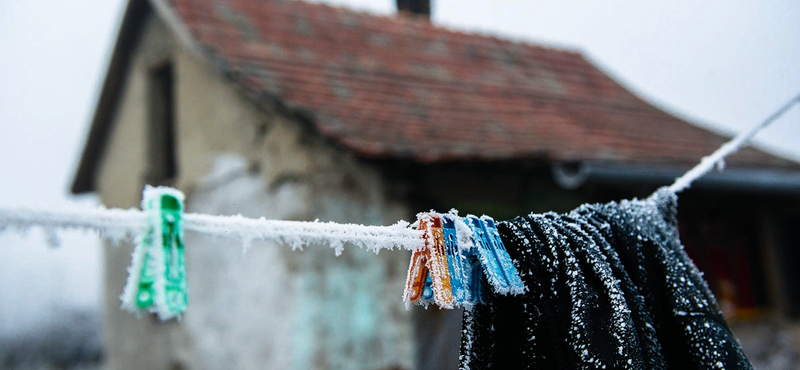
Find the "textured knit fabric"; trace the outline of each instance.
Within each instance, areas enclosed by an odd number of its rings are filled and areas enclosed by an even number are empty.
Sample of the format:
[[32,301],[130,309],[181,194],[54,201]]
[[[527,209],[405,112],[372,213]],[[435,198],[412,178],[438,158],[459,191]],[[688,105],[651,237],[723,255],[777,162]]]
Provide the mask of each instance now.
[[660,190],[648,199],[582,206],[567,214],[530,215],[497,224],[501,236],[528,290],[523,296],[499,296],[486,289],[483,296],[486,303],[465,311],[462,326],[461,369],[748,369],[752,368],[723,318],[715,299],[697,269],[685,253],[678,237],[676,215],[677,197],[669,191]]

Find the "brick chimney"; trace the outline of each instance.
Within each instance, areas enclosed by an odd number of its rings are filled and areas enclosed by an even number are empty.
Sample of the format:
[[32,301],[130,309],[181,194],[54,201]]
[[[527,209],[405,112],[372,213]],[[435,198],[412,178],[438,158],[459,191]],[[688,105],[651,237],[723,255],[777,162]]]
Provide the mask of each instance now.
[[430,18],[431,12],[431,0],[396,0],[397,8],[399,14],[403,15],[422,16],[420,17]]

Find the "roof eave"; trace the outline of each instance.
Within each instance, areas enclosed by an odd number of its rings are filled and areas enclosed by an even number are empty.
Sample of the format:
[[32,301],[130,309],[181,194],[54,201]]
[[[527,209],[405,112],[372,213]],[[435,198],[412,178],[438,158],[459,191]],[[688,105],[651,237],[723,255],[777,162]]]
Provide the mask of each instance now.
[[[579,164],[579,168],[567,168],[563,165],[553,165],[553,172],[554,178],[562,187],[574,189],[588,183],[620,185],[618,184],[648,184],[656,186],[668,186],[687,171],[690,167],[668,166],[654,166],[639,164],[622,164],[599,162],[588,162]],[[692,188],[703,189],[800,194],[800,172],[796,171],[770,168],[748,168],[736,167],[708,173],[693,183]]]
[[152,9],[148,1],[142,0],[130,0],[127,5],[110,60],[91,124],[90,129],[77,170],[70,189],[71,193],[76,194],[94,191],[97,168],[106,144],[112,120],[122,93],[131,59],[131,54],[135,48],[137,39],[147,15]]

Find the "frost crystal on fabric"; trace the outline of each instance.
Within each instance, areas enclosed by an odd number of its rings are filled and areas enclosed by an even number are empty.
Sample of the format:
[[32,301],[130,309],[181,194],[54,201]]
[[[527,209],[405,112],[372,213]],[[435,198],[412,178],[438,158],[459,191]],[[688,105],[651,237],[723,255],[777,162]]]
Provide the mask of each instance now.
[[485,303],[464,312],[460,361],[462,369],[512,368],[541,369],[753,369],[726,323],[706,282],[683,250],[677,231],[677,195],[663,188],[647,199],[582,206],[565,215],[551,213],[521,217],[498,224],[499,232],[528,290],[524,296],[500,296],[486,289],[483,293]]

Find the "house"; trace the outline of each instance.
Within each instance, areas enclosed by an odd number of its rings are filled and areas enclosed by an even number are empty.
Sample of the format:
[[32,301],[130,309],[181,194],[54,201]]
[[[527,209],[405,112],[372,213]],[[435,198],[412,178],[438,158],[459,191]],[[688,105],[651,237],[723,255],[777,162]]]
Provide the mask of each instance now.
[[[413,11],[430,8],[401,1],[405,16],[382,17],[324,5],[288,0],[129,0],[72,191],[98,193],[106,207],[137,207],[144,184],[168,184],[187,193],[187,211],[284,219],[390,224],[430,208],[492,215],[499,220],[531,212],[566,211],[582,203],[645,196],[675,178],[726,141],[725,137],[692,125],[643,101],[590,63],[579,53],[438,28]],[[137,318],[118,309],[133,245],[105,249],[105,318],[107,360],[112,369],[403,369],[452,368],[457,360],[460,313],[433,309],[405,311],[400,300],[410,254],[403,252],[372,253],[351,248],[337,259],[328,249],[308,247],[303,252],[276,245],[253,245],[244,255],[238,244],[186,235],[191,307],[181,321],[162,323],[150,317]],[[734,321],[743,319],[742,334],[760,343],[774,343],[779,332],[763,329],[777,324],[795,343],[778,349],[796,354],[800,348],[798,290],[797,243],[791,236],[800,203],[800,164],[750,148],[729,157],[726,171],[708,175],[680,197],[683,240]],[[775,349],[767,344],[755,357]]]

